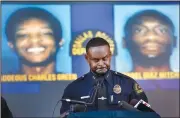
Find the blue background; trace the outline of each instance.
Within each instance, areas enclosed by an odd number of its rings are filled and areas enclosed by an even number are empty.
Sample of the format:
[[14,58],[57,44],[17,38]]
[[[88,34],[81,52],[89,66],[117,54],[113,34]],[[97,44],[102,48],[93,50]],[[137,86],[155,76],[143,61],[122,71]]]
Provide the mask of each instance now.
[[[109,34],[112,38],[119,45],[116,45],[118,49],[118,55],[113,57],[112,62],[112,69],[122,72],[123,70],[118,70],[120,65],[124,60],[123,55],[119,50],[123,50],[120,43],[123,35],[122,30],[122,26],[125,22],[128,16],[134,12],[143,8],[147,6],[147,4],[151,4],[152,9],[156,8],[173,15],[175,17],[171,17],[176,27],[180,28],[179,27],[179,14],[177,8],[179,3],[175,2],[170,5],[176,7],[168,7],[171,2],[166,2],[165,4],[161,2],[152,2],[153,6],[150,2],[143,3],[139,2],[75,2],[77,3],[71,2],[64,3],[62,2],[36,2],[31,6],[36,6],[44,8],[54,14],[59,18],[62,23],[63,27],[63,38],[65,39],[65,43],[64,48],[60,50],[58,56],[57,71],[72,73],[70,72],[77,73],[79,77],[89,71],[89,68],[87,64],[84,59],[84,56],[69,56],[71,48],[71,43],[75,38],[79,33],[80,35],[83,31],[92,30],[100,30],[104,31]],[[61,97],[65,88],[71,81],[58,81],[54,82],[43,82],[7,83],[3,83],[2,86],[3,93],[2,95],[7,101],[9,107],[15,117],[51,117],[55,106],[57,102]],[[170,82],[163,80],[163,82],[158,80],[152,81],[138,81],[142,86],[143,89],[145,89],[146,94],[153,109],[163,117],[179,117],[179,79],[176,79],[176,81],[172,81],[171,86],[173,88],[168,88]],[[3,65],[1,70],[5,71],[9,71],[18,68],[17,62],[17,58],[7,45],[6,38],[3,31],[2,39],[2,51]],[[13,2],[12,5],[10,2],[2,5],[2,24],[3,30],[6,20],[12,12],[21,7],[25,7],[29,5],[28,2],[23,3],[19,2]],[[55,116],[59,116],[60,111],[61,103],[55,109]],[[124,65],[123,66],[126,71],[132,67],[129,64],[128,66]],[[176,33],[178,37],[179,28],[178,30],[177,28]],[[175,64],[179,63],[179,60],[173,60],[177,63]],[[173,58],[177,58],[176,54],[174,54]],[[61,55],[64,55],[65,59],[64,57],[62,61]],[[115,21],[119,19],[121,21]],[[123,60],[119,60],[120,57]],[[177,68],[174,65],[173,68]],[[10,60],[11,58],[15,61]],[[126,12],[131,12],[129,14]],[[177,53],[179,51],[174,51]],[[128,62],[124,62],[126,64]]]

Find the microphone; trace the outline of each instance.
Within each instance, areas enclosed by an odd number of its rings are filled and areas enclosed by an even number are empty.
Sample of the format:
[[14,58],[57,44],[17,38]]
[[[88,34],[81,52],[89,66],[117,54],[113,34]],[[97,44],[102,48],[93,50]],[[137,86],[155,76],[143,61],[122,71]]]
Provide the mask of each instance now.
[[[153,109],[152,110],[150,104],[148,104],[148,103],[141,99],[140,101],[136,100],[135,99],[131,101],[131,104],[133,104],[134,108],[137,108],[139,110],[144,112],[156,112]],[[136,103],[136,104],[135,103]],[[134,105],[135,104],[135,105]]]
[[61,99],[61,101],[63,101],[73,104],[81,104],[86,105],[87,103],[83,101],[74,100],[70,99]]
[[98,91],[98,90],[100,87],[103,81],[98,80],[100,79],[95,79],[94,84],[93,82],[93,87],[92,96],[91,94],[90,99],[88,103],[87,102],[88,106],[92,106],[95,102]]
[[137,112],[138,111],[139,113],[139,110],[135,108],[131,105],[124,101],[119,101],[118,104],[119,107],[125,110],[132,111],[136,111]]
[[92,93],[94,94],[89,98],[93,97],[92,98],[92,101],[89,103],[87,103],[83,101],[74,100],[70,99],[61,99],[61,101],[63,101],[73,104],[85,104],[83,105],[87,104],[85,105],[89,104],[90,105],[94,103],[96,97],[98,86],[99,88],[99,81],[97,80],[95,80],[93,84],[93,89],[94,89]]
[[75,112],[80,112],[84,111],[82,112],[86,111],[87,106],[92,106],[95,102],[96,97],[99,87],[100,89],[101,82],[97,79],[96,78],[93,84],[93,89],[92,94],[90,98],[89,102],[80,101],[76,100],[68,99],[61,99],[61,101],[63,101],[67,102],[71,104],[75,104],[76,105],[71,105],[70,107],[70,111]]
[[90,101],[88,103],[83,101],[74,100],[70,99],[61,99],[61,101],[63,101],[67,102],[71,104],[75,104],[70,106],[70,111],[75,112],[83,112],[81,111],[85,112],[87,107],[88,106],[92,106],[94,104],[98,90],[100,86],[100,81],[96,79],[93,84],[93,89],[92,94],[90,98]]
[[76,105],[71,105],[70,107],[70,111],[75,112],[85,112],[87,107],[86,105],[78,104],[74,104]]
[[134,99],[130,101],[132,102],[131,103],[134,107],[135,108],[136,108],[141,111],[144,112],[151,112],[155,114],[157,118],[161,118],[161,116],[152,109],[151,108],[150,104],[149,104],[143,100],[142,99],[139,101],[135,99]]
[[130,105],[135,106],[139,101],[135,99],[133,99],[130,101]]
[[73,112],[85,112],[87,107],[88,103],[87,103],[83,101],[74,100],[70,99],[61,99],[61,101],[63,101],[73,104],[71,105],[70,106],[70,111]]

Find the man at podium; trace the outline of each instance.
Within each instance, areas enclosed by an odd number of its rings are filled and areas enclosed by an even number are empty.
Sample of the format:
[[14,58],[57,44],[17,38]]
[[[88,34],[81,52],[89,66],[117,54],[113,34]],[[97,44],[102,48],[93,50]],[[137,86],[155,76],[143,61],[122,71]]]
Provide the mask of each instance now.
[[[90,111],[111,110],[119,110],[119,109],[118,105],[119,101],[124,101],[128,103],[130,103],[130,101],[134,99],[139,100],[141,99],[147,102],[148,102],[146,95],[142,89],[136,81],[130,77],[127,76],[118,72],[111,70],[110,69],[111,58],[112,56],[109,43],[104,39],[99,37],[94,37],[96,38],[92,38],[87,44],[86,47],[86,51],[85,58],[89,64],[90,70],[88,73],[82,76],[68,85],[65,89],[62,98],[62,105],[60,111],[61,115],[62,114],[69,111],[72,107],[71,106],[72,104],[76,104],[73,110],[82,111]],[[85,107],[79,106],[77,104],[84,104]]]

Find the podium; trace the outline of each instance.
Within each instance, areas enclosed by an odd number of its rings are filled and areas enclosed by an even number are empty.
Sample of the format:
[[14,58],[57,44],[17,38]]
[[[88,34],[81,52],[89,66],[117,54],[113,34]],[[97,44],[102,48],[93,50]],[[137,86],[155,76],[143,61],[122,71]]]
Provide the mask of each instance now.
[[152,112],[140,112],[124,111],[93,111],[91,112],[84,112],[72,113],[71,112],[67,118],[159,118],[161,117],[157,114]]

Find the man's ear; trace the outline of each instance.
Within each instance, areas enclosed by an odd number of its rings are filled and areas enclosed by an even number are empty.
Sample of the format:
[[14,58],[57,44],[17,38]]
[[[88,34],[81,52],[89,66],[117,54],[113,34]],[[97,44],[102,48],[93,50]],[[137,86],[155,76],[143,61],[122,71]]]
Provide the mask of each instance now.
[[110,56],[112,56],[113,55],[111,49],[110,52]]
[[65,42],[64,38],[63,40],[62,38],[59,42],[59,47],[62,47]]
[[87,62],[89,61],[88,58],[87,52],[85,55],[84,55]]
[[8,42],[8,46],[13,50],[14,50],[14,44],[12,42]]

